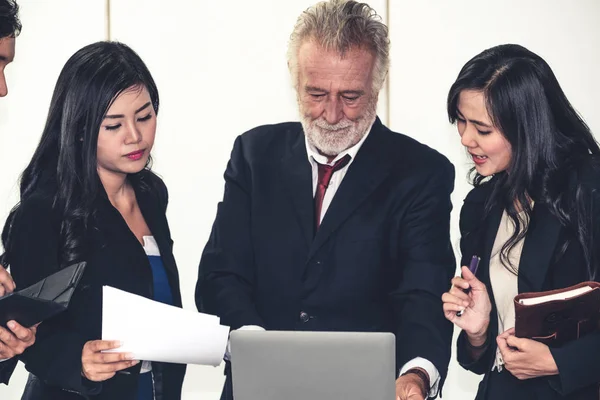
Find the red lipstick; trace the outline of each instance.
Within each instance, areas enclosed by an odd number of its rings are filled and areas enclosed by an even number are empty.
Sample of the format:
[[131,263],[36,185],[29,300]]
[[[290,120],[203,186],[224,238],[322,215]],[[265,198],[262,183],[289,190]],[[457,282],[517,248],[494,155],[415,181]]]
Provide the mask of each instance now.
[[139,150],[132,152],[125,155],[128,158],[133,161],[136,161],[142,158],[145,151],[146,150]]

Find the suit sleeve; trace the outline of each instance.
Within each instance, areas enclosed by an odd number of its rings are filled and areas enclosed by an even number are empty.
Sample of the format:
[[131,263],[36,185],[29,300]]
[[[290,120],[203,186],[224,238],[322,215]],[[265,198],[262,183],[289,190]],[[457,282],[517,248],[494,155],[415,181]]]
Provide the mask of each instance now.
[[488,329],[487,340],[488,345],[484,353],[476,360],[472,359],[470,355],[466,332],[462,331],[459,335],[457,341],[457,362],[465,369],[479,375],[482,375],[490,371],[490,367],[495,356],[496,350],[495,338],[492,335],[492,329]]
[[12,358],[4,361],[0,361],[0,383],[2,383],[8,385],[11,376],[17,364],[17,358]]
[[[36,342],[19,357],[25,364],[26,369],[48,384],[67,390],[87,394],[97,393],[101,386],[81,378],[81,357],[84,341],[73,328],[67,311],[40,323],[36,336]],[[30,201],[22,204],[14,220],[11,235],[12,246],[11,271],[18,288],[30,286],[59,269],[59,223],[53,216],[53,211],[48,201]]]
[[243,140],[239,137],[236,141],[224,175],[225,185],[223,201],[219,203],[216,217],[209,240],[203,252],[199,268],[199,276],[195,296],[198,309],[205,312],[218,315],[223,323],[237,329],[245,325],[265,326],[256,310],[253,293],[256,271],[250,231],[251,215],[251,179],[247,162],[244,156]]
[[[600,380],[600,331],[570,342],[559,348],[551,348],[550,350],[558,368],[559,375],[548,378],[550,385],[562,395],[566,396],[579,389],[598,384]],[[591,201],[587,204],[591,204],[587,211],[593,216],[593,225],[591,230],[594,248],[592,249],[597,264],[600,260],[600,189],[597,182],[598,177],[596,173],[592,191],[590,195]],[[599,266],[597,265],[595,281],[599,280]]]
[[401,277],[397,288],[390,294],[396,317],[397,359],[400,366],[417,357],[423,358],[433,363],[440,375],[440,389],[446,376],[451,353],[452,325],[443,315],[441,296],[448,288],[455,269],[455,260],[450,241],[450,221],[451,203],[450,196],[453,189],[454,167],[444,159],[442,163],[424,179],[422,174],[415,179],[422,179],[417,183],[407,213],[398,222],[399,238],[398,242],[399,248],[398,261],[401,267]]

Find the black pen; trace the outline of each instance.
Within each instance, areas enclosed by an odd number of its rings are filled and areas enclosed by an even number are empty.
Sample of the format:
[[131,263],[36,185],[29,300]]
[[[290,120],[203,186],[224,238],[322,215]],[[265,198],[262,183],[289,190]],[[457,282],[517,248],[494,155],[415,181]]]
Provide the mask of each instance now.
[[[473,255],[472,258],[468,268],[473,275],[476,275],[480,260],[480,257]],[[456,312],[458,313],[455,314],[459,317],[464,313],[464,310]],[[464,293],[469,293],[470,289],[470,287],[467,289],[463,289]]]

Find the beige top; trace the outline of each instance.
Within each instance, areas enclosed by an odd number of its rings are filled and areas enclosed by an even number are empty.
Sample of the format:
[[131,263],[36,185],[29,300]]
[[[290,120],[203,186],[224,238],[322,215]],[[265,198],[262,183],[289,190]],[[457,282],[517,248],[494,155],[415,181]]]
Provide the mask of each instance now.
[[[515,313],[513,301],[514,297],[518,294],[518,276],[505,267],[500,258],[500,254],[502,247],[509,239],[515,230],[514,222],[509,218],[508,214],[504,210],[491,253],[489,270],[490,274],[490,280],[496,304],[498,320],[498,332],[499,334],[515,326]],[[518,271],[524,240],[520,240],[512,249],[508,255],[511,268]],[[492,370],[496,369],[500,372],[504,363],[499,350],[497,348],[496,355]]]

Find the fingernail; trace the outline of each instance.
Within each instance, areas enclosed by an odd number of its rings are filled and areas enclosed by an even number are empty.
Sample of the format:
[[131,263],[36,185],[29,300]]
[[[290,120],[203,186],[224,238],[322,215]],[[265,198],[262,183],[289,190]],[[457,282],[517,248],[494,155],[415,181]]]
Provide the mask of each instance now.
[[16,325],[14,321],[9,321],[11,322],[7,322],[9,323],[7,324],[10,329],[12,329],[16,328]]
[[126,356],[127,359],[132,360],[134,359],[134,354],[130,353],[127,353]]

